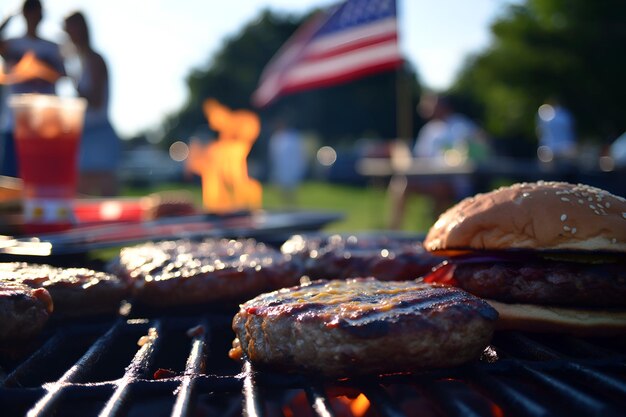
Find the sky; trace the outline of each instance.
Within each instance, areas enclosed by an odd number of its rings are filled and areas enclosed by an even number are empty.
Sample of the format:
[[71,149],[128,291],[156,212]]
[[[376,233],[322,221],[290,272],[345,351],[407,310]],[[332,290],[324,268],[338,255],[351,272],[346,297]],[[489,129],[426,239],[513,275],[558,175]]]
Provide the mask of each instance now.
[[[68,43],[62,29],[63,18],[70,12],[81,9],[86,15],[90,26],[93,47],[102,54],[108,63],[110,76],[110,114],[112,122],[122,137],[129,137],[145,131],[156,132],[164,117],[176,111],[184,104],[187,97],[185,78],[194,69],[207,68],[224,40],[238,33],[243,26],[260,15],[260,11],[266,8],[281,12],[301,14],[314,8],[333,4],[337,0],[231,0],[226,2],[211,0],[44,0],[44,20],[40,27],[40,36],[62,43]],[[450,85],[468,55],[479,52],[490,44],[490,25],[513,0],[398,0],[400,46],[406,58],[416,69],[424,86],[434,89],[444,89]],[[22,0],[3,0],[0,6],[0,17],[20,10]],[[22,18],[18,16],[9,23],[4,36],[14,36],[22,33],[24,26]],[[69,81],[60,86],[59,94],[70,95],[74,93]]]

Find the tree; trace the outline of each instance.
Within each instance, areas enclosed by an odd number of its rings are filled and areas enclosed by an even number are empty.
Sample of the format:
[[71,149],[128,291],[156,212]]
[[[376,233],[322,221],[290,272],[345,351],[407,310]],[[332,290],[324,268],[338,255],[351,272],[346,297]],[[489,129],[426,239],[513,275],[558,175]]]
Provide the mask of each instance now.
[[[231,108],[251,108],[250,98],[256,87],[263,68],[276,52],[293,33],[313,12],[303,16],[281,15],[265,9],[258,18],[244,26],[240,32],[225,41],[222,47],[205,68],[193,71],[186,80],[190,98],[181,110],[167,118],[164,124],[165,146],[177,139],[188,139],[196,129],[208,125],[202,111],[202,102],[211,96]],[[295,126],[313,133],[322,138],[326,144],[334,145],[344,141],[351,143],[367,132],[372,132],[384,139],[396,137],[396,72],[387,72],[333,87],[293,94],[282,97],[273,104],[259,111],[264,126],[261,136],[250,157],[256,157],[267,138],[272,121],[280,114],[287,113]],[[405,66],[404,70],[410,81],[408,86],[412,99],[411,105],[414,110],[419,90],[419,85],[412,67]]]
[[536,109],[548,97],[557,96],[575,115],[578,136],[602,144],[614,138],[626,129],[623,106],[626,101],[626,58],[622,51],[626,41],[626,2],[619,1],[553,0],[527,0],[523,3],[511,5],[503,16],[491,26],[495,41],[487,50],[469,59],[452,90],[473,100],[482,109],[482,119],[488,131],[511,144],[522,137],[525,151],[533,150],[536,142],[534,127]]
[[188,99],[185,105],[176,113],[168,117],[164,124],[166,143],[174,138],[188,138],[200,126],[207,126],[207,121],[202,111],[202,104],[206,98],[214,98],[232,108],[250,108],[250,98],[265,64],[274,53],[295,30],[301,22],[301,18],[285,15],[278,15],[266,9],[259,18],[243,27],[241,31],[225,41],[222,47],[204,68],[193,70],[186,80],[188,91]]

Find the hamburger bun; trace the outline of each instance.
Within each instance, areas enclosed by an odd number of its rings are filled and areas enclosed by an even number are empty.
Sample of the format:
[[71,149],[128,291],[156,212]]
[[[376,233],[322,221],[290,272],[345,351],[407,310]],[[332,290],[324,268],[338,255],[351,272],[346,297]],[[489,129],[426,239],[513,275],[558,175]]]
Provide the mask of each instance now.
[[[427,234],[423,244],[426,250],[448,257],[449,264],[425,277],[425,281],[458,286],[485,299],[499,312],[498,329],[544,332],[560,332],[583,336],[626,334],[626,268],[622,254],[626,251],[626,200],[607,191],[587,185],[540,181],[536,183],[519,183],[465,199],[442,214]],[[619,302],[609,301],[616,296]]]
[[601,189],[581,184],[575,185],[563,182],[538,182],[517,184],[467,198],[443,213],[429,231],[424,241],[424,247],[432,252],[455,249],[503,250],[514,249],[606,251],[626,252],[626,200]]
[[496,324],[496,330],[519,330],[533,332],[555,332],[566,333],[578,336],[606,336],[622,334],[626,331],[626,310],[607,310],[581,309],[525,304],[511,304],[487,299],[486,301],[498,312],[499,318]]

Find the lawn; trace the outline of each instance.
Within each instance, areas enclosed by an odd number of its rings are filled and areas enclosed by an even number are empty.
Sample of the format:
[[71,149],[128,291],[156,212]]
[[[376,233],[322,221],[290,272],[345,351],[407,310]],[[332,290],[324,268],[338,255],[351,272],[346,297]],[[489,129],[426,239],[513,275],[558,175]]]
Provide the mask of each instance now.
[[[331,232],[372,231],[386,229],[389,216],[389,208],[384,187],[366,187],[339,185],[322,182],[308,182],[301,185],[296,194],[297,208],[304,210],[314,210],[338,212],[344,215],[343,220],[330,224],[325,230]],[[435,221],[430,211],[430,200],[426,197],[413,195],[409,199],[403,229],[406,231],[424,233],[430,226]],[[185,189],[191,193],[199,206],[201,202],[201,194],[199,184],[165,184],[154,187],[125,187],[123,194],[129,196],[146,195],[153,192]],[[263,192],[263,208],[269,210],[279,210],[284,208],[278,189],[270,185],[265,185]]]

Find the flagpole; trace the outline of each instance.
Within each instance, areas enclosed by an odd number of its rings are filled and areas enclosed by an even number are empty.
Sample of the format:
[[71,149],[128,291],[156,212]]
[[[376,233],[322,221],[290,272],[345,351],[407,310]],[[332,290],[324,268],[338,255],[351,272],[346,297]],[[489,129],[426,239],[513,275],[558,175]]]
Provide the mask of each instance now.
[[412,96],[406,72],[404,69],[404,65],[399,65],[396,71],[396,139],[404,141],[408,143],[412,140],[413,136],[412,128],[413,122]]
[[389,200],[390,212],[389,225],[390,229],[400,229],[402,225],[402,221],[408,183],[406,172],[410,168],[412,161],[412,155],[410,143],[412,138],[412,96],[406,72],[402,63],[396,70],[396,137],[392,143],[390,155],[390,162],[393,174],[388,185],[387,196]]

